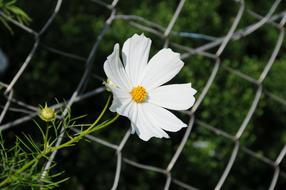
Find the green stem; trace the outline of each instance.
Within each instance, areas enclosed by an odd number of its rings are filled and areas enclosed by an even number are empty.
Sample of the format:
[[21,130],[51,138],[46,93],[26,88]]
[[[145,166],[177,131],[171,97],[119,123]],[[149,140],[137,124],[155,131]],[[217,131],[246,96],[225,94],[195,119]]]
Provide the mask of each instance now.
[[0,183],[0,187],[2,187],[7,184],[10,183],[12,178],[17,175],[21,173],[31,166],[35,163],[42,157],[44,156],[42,151],[41,154],[40,154],[32,160],[26,164],[21,168],[16,171],[14,175],[11,175],[9,176],[4,180]]
[[4,186],[5,185],[10,182],[10,178],[8,177],[0,183],[0,187]]
[[89,128],[83,131],[77,136],[71,139],[71,140],[56,147],[52,147],[51,150],[52,148],[51,152],[56,151],[63,148],[71,146],[76,142],[77,142],[83,137],[93,132],[104,128],[105,127],[109,126],[110,125],[118,119],[120,115],[118,113],[114,118],[106,122],[104,122],[101,124],[93,128]]
[[43,157],[53,152],[63,148],[72,146],[81,139],[85,136],[93,132],[104,128],[110,125],[114,122],[119,118],[119,114],[118,113],[115,117],[108,121],[103,122],[100,124],[96,126],[96,125],[106,111],[109,103],[110,101],[110,97],[109,97],[105,106],[103,110],[99,116],[94,123],[91,124],[90,127],[83,131],[75,137],[64,143],[54,147],[47,147],[36,157],[32,160],[16,171],[14,175],[11,175],[1,182],[0,183],[0,187],[2,187],[12,182],[12,179],[16,176],[22,172],[23,172],[37,162]]
[[108,99],[104,107],[104,108],[96,120],[90,127],[92,127],[96,125],[102,117],[106,111],[110,102],[111,98],[110,94],[108,98]]
[[96,127],[92,129],[92,132],[102,129],[108,126],[114,122],[118,119],[120,115],[118,113],[114,118],[109,121],[105,122],[104,122],[100,125],[99,125]]

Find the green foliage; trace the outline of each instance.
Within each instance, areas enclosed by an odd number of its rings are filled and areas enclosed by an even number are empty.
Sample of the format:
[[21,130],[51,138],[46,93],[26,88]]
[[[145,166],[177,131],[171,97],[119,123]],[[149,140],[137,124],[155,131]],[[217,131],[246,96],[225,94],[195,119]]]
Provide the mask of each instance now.
[[[16,139],[15,145],[8,149],[5,148],[4,141],[1,134],[1,139],[0,143],[1,147],[0,151],[1,159],[1,163],[0,182],[1,189],[14,190],[20,190],[28,188],[33,189],[40,187],[44,189],[52,189],[62,182],[67,179],[62,180],[54,181],[61,173],[51,174],[53,175],[46,175],[43,179],[42,174],[42,169],[40,159],[34,160],[39,157],[40,153],[40,148],[42,148],[42,144],[41,146],[33,140],[30,136],[26,136],[23,140],[19,138]],[[48,173],[52,167],[47,170]]]
[[9,24],[8,25],[7,17],[15,20],[22,24],[27,24],[32,21],[31,20],[31,19],[26,12],[24,12],[21,8],[16,5],[17,0],[0,0],[0,21],[12,34],[13,32],[13,31]]
[[[98,123],[107,109],[110,102],[110,96],[107,102],[101,113],[92,124],[76,124],[76,121],[82,118],[83,116],[72,118],[69,112],[62,120],[53,120],[50,122],[45,120],[47,125],[45,128],[37,123],[38,128],[42,137],[41,141],[36,142],[32,136],[23,134],[24,140],[16,136],[16,144],[7,150],[4,145],[4,141],[1,135],[0,140],[1,171],[0,174],[0,187],[10,189],[21,189],[30,187],[32,189],[39,187],[42,189],[52,189],[56,187],[61,183],[68,179],[55,180],[63,173],[50,174],[51,167],[43,171],[44,165],[49,159],[49,155],[58,150],[76,145],[79,141],[87,135],[104,128],[108,126],[116,120],[119,115],[117,115],[112,119],[103,122],[99,124]],[[61,138],[61,131],[63,127],[64,133],[68,138],[66,141],[59,145],[57,145],[58,138]],[[71,133],[71,129],[75,129],[79,127],[79,131],[76,135]]]
[[[226,67],[237,70],[253,78],[258,79],[272,52],[279,33],[272,25],[267,24],[252,34],[235,41],[230,41],[221,57],[221,65],[217,75],[207,95],[196,113],[196,118],[230,134],[234,135],[243,121],[253,100],[257,87],[228,71]],[[69,98],[80,78],[84,67],[84,62],[76,61],[50,52],[41,46],[33,58],[26,72],[16,85],[17,92],[15,96],[34,105],[55,97]],[[212,189],[217,182],[225,167],[231,153],[233,146],[232,142],[196,124],[172,174],[179,179],[201,189]],[[110,13],[97,4],[85,1],[66,1],[47,32],[42,38],[43,43],[64,51],[81,56],[86,58]],[[72,178],[60,185],[60,189],[73,189],[82,187],[88,189],[108,189],[114,178],[115,161],[114,152],[102,146],[83,142],[59,153],[58,164],[52,172],[57,173],[65,170],[64,176]],[[182,37],[175,32],[197,33],[206,35],[215,38],[225,35],[235,18],[239,5],[233,1],[219,0],[206,1],[198,0],[186,1],[170,36],[170,41],[194,48],[206,43],[206,40],[196,36]],[[264,94],[261,98],[255,113],[241,138],[241,146],[245,146],[274,161],[285,141],[286,110],[284,106]],[[139,162],[165,168],[176,150],[184,131],[180,131],[169,140],[154,139],[145,144],[138,140],[136,136],[131,136],[123,150],[123,156]],[[264,189],[269,186],[269,180],[273,172],[269,166],[240,151],[234,166],[225,184],[224,189]],[[178,1],[167,0],[163,1],[143,0],[145,1],[119,0],[117,14],[124,14],[137,15],[166,27],[175,11]],[[106,58],[110,54],[115,43],[120,43],[121,47],[124,41],[134,33],[142,33],[142,29],[136,27],[132,21],[115,19],[98,47],[93,73],[104,77],[102,65]],[[214,65],[214,61],[201,55],[194,55],[184,61],[185,65],[179,75],[173,82],[192,82],[193,87],[197,89],[199,95],[205,85]],[[119,189],[161,189],[166,179],[153,173],[133,168],[123,163],[120,179]],[[266,79],[263,83],[264,92],[270,92],[286,100],[285,76],[286,70],[286,56],[278,56]],[[27,47],[32,40],[21,33],[16,33],[13,38],[8,37],[0,42],[7,52],[11,52],[9,57],[13,63],[21,63],[27,54]],[[263,0],[258,2],[246,1],[246,9],[240,22],[238,30],[258,21],[247,13],[247,8],[265,15],[274,1]],[[89,114],[89,116],[98,115],[103,104],[103,97],[99,96],[84,103],[80,103],[72,110],[77,115]],[[96,133],[97,136],[115,144],[119,143],[130,124],[126,119],[120,119],[120,125],[113,130],[107,130],[102,133]],[[148,32],[144,34],[152,39],[152,49],[151,56],[163,47],[163,39]],[[34,24],[36,28],[40,28],[47,17],[48,11],[35,12],[32,17],[42,21]],[[4,79],[9,81],[19,68],[18,64],[13,64]],[[24,10],[34,9],[42,10],[41,4],[30,2],[22,6]],[[103,83],[92,78],[87,89],[92,90]],[[286,179],[280,176],[278,189],[283,189]],[[29,127],[30,123],[22,126],[20,130],[28,128],[30,134],[35,134]],[[280,10],[285,10],[285,3],[280,3]],[[172,46],[173,51],[185,52]],[[63,125],[70,126],[77,125],[68,122]],[[15,47],[16,43],[25,44],[25,48],[20,45]],[[281,52],[286,50],[283,42]],[[208,52],[216,52],[215,47]],[[187,122],[188,118],[181,117]],[[87,116],[85,120],[92,120]]]

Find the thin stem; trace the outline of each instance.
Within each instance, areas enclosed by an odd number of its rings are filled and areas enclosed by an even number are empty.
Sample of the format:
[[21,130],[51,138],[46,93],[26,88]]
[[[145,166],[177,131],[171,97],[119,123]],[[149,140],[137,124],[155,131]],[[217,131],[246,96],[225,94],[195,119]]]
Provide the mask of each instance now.
[[111,98],[110,94],[108,98],[108,99],[104,107],[104,108],[96,120],[90,127],[92,127],[96,125],[102,117],[106,111],[110,102]]
[[100,125],[94,128],[93,128],[92,132],[102,129],[108,126],[114,122],[118,119],[120,115],[118,113],[114,118],[109,121],[105,122],[104,122]]
[[87,135],[93,132],[104,128],[110,125],[118,119],[120,115],[118,113],[114,118],[106,122],[104,122],[101,124],[93,128],[89,128],[83,131],[77,136],[73,138],[69,141],[58,146],[50,148],[52,149],[51,152],[56,151],[60,149],[74,145],[74,143],[79,141],[82,137]]
[[63,148],[72,146],[81,139],[85,136],[95,131],[97,131],[106,127],[110,125],[114,122],[119,118],[119,114],[116,114],[116,116],[110,120],[102,122],[102,123],[96,126],[96,125],[106,111],[110,101],[110,96],[103,110],[99,116],[94,123],[91,124],[90,127],[83,131],[75,137],[64,143],[60,145],[53,147],[45,147],[44,150],[42,150],[40,154],[32,160],[16,171],[15,174],[9,176],[1,182],[0,183],[0,187],[2,187],[12,182],[12,179],[19,174],[23,172],[34,164],[38,162],[41,158],[53,152]]
[[13,179],[13,177],[21,173],[31,166],[35,163],[42,157],[44,156],[43,153],[45,152],[41,152],[41,154],[40,154],[28,163],[26,164],[21,168],[16,171],[14,175],[11,175],[7,177],[7,178],[0,183],[0,187],[2,187],[7,184],[11,182],[11,179]]

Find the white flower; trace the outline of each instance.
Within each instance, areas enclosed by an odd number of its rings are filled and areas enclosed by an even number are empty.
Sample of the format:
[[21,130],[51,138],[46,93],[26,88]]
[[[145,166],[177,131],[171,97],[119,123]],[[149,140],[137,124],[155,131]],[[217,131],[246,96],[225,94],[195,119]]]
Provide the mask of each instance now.
[[122,55],[123,65],[120,59],[119,50],[119,45],[116,43],[112,54],[108,56],[104,64],[104,69],[109,81],[112,81],[112,85],[107,84],[113,95],[113,101],[110,110],[124,116],[128,117],[131,121],[132,133],[136,132],[142,140],[147,141],[152,137],[165,138],[169,137],[165,131],[176,132],[187,125],[166,109],[177,110],[184,110],[188,109],[194,104],[195,100],[194,95],[197,91],[191,87],[191,83],[183,84],[162,85],[170,80],[180,71],[184,64],[180,59],[179,53],[175,53],[170,49],[162,49],[148,61],[151,43],[151,40],[143,35],[139,35],[135,34],[124,43],[122,51]]

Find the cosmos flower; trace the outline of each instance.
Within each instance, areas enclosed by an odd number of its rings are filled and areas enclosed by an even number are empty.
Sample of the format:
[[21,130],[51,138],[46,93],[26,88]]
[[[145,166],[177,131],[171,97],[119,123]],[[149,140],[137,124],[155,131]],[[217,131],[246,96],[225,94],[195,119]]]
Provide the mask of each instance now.
[[167,138],[170,136],[164,131],[174,132],[178,131],[182,128],[188,126],[166,109],[175,110],[184,110],[188,109],[194,104],[195,100],[194,95],[197,91],[191,87],[191,83],[162,85],[169,81],[180,71],[184,64],[180,57],[179,53],[175,53],[170,48],[165,48],[161,50],[148,61],[151,43],[150,39],[145,37],[144,34],[139,35],[135,34],[124,43],[122,51],[122,56],[123,64],[121,62],[118,43],[115,46],[112,54],[108,56],[104,64],[104,70],[108,78],[106,85],[113,95],[113,101],[110,110],[126,117],[131,121],[132,133],[137,133],[142,140],[147,141],[152,137],[162,138],[163,137]]

